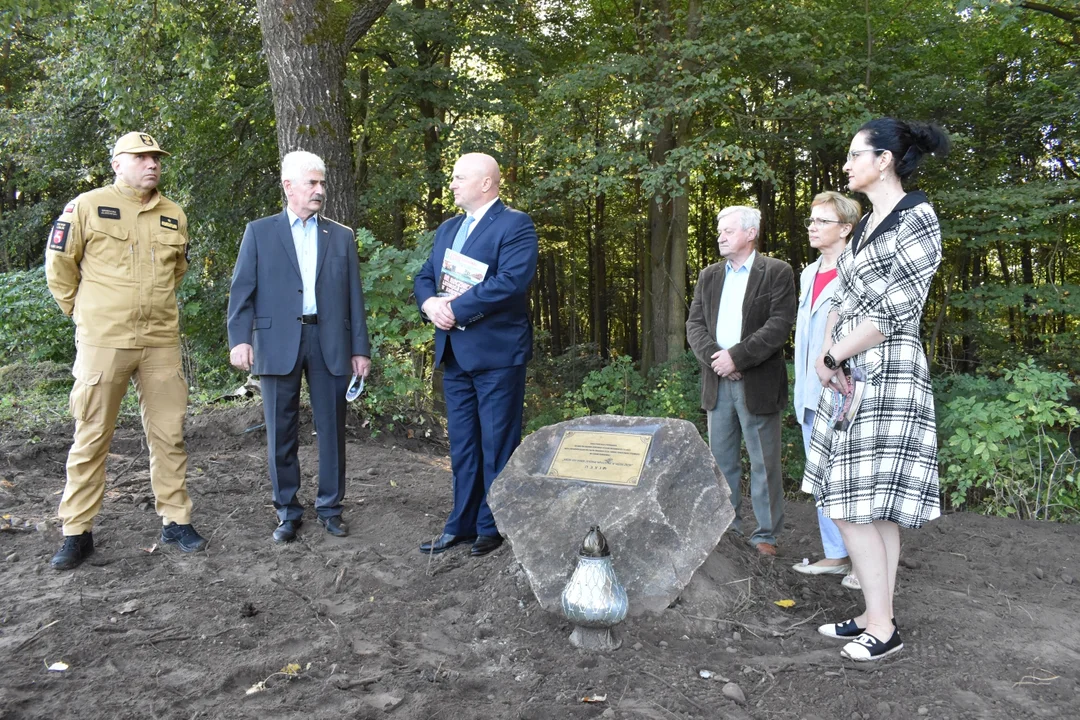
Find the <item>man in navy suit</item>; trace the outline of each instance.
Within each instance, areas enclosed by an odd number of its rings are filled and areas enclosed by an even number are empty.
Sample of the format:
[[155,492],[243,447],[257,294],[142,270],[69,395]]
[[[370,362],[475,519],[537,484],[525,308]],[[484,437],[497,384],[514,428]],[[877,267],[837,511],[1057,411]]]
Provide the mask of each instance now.
[[298,415],[302,373],[307,375],[314,421],[318,432],[319,476],[316,509],[318,520],[331,535],[342,537],[349,533],[341,517],[345,485],[345,435],[346,395],[351,373],[366,377],[370,367],[370,352],[354,231],[318,215],[326,196],[325,165],[317,155],[297,150],[283,157],[281,178],[288,205],[284,212],[248,223],[233,273],[228,313],[228,331],[232,365],[260,376],[268,443],[269,469],[279,524],[273,534],[274,542],[292,542],[302,521],[303,508],[296,497],[301,483],[298,459]]
[[[414,280],[414,293],[423,316],[435,325],[435,366],[444,366],[443,387],[446,404],[453,477],[453,508],[440,537],[420,545],[421,552],[435,554],[462,543],[472,542],[471,556],[485,556],[503,543],[486,499],[488,489],[520,442],[527,362],[532,357],[532,328],[528,310],[528,289],[536,270],[539,241],[529,215],[506,207],[498,198],[500,175],[495,159],[485,154],[473,153],[462,156],[454,166],[451,186],[456,205],[467,213],[447,220],[438,228],[432,253]],[[457,295],[440,293],[442,261],[449,248],[487,266],[483,280]]]

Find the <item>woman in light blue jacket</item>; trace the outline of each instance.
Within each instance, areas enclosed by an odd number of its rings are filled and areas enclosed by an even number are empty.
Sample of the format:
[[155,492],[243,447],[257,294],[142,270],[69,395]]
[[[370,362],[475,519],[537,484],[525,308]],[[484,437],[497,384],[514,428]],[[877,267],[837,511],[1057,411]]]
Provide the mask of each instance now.
[[[818,194],[812,201],[811,217],[806,220],[810,245],[819,251],[820,257],[803,270],[800,281],[800,294],[795,334],[795,373],[794,410],[802,429],[805,449],[809,452],[810,434],[822,390],[813,365],[821,353],[828,316],[832,308],[832,297],[836,287],[836,264],[860,218],[861,208],[858,202],[836,192],[829,191]],[[818,509],[818,518],[825,558],[815,563],[795,564],[793,570],[808,575],[836,574],[845,575],[843,586],[859,590],[858,579],[850,573],[851,565],[846,548],[835,523]]]

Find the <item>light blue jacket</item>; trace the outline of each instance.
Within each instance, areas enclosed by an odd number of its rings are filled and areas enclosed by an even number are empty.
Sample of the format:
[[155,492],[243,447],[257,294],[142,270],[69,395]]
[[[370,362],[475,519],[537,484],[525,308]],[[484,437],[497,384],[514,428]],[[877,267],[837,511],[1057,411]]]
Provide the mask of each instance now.
[[800,292],[795,331],[795,371],[794,404],[795,416],[801,425],[804,421],[804,411],[816,412],[821,393],[823,389],[816,375],[815,366],[816,359],[821,353],[828,316],[832,308],[831,299],[839,284],[836,277],[827,284],[811,307],[811,300],[814,282],[821,261],[820,257],[802,271],[800,279]]

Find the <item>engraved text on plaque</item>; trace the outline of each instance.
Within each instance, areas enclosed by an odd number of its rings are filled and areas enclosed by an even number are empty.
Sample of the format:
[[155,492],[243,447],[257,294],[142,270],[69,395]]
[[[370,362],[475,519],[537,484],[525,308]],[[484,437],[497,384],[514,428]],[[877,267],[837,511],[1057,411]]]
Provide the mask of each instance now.
[[652,434],[567,430],[563,436],[548,471],[547,476],[595,482],[634,486],[638,483],[652,439]]

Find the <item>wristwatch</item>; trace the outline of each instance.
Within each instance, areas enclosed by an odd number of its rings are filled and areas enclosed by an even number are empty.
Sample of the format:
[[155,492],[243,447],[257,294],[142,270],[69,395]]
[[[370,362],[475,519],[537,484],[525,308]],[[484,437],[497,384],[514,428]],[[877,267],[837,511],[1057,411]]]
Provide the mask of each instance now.
[[831,370],[835,370],[839,368],[840,363],[838,363],[829,351],[825,355],[823,359],[823,363],[827,369]]

